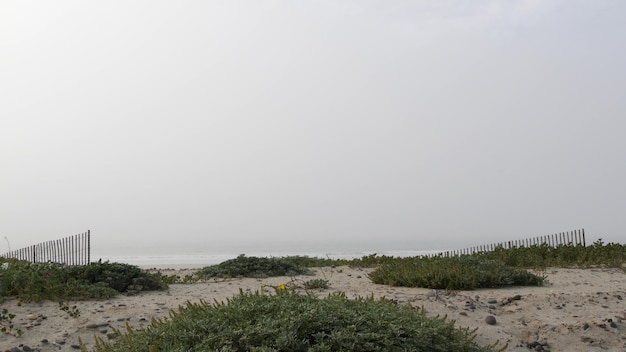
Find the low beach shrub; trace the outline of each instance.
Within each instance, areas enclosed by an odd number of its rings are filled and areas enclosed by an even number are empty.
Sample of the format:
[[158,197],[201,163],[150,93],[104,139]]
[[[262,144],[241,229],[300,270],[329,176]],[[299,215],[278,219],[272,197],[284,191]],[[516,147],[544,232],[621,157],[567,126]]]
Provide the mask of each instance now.
[[292,263],[300,267],[308,268],[319,267],[326,267],[346,265],[350,262],[344,259],[335,259],[314,257],[304,256],[286,256],[279,259]]
[[601,266],[622,268],[626,261],[626,245],[611,243],[605,244],[600,238],[590,246],[576,245],[561,245],[553,247],[546,244],[516,247],[507,249],[499,247],[492,251],[474,254],[474,256],[487,259],[495,260],[509,266],[524,268],[569,267],[577,267],[582,268],[594,266]]
[[399,258],[385,262],[367,276],[375,283],[394,286],[417,287],[454,290],[471,290],[479,288],[495,288],[507,286],[537,286],[542,285],[545,278],[528,272],[522,269],[518,269],[506,266],[496,261],[476,257],[476,256],[465,255],[453,257],[427,257]]
[[352,267],[371,268],[376,267],[385,263],[391,262],[397,259],[402,259],[400,258],[391,256],[381,255],[380,256],[375,253],[373,254],[350,260],[347,264],[348,266]]
[[53,263],[34,263],[12,259],[0,259],[1,264],[8,263],[0,272],[0,299],[7,297],[16,297],[23,301],[39,301],[46,300],[59,301],[89,299],[104,299],[112,297],[120,293],[131,294],[147,290],[158,290],[167,288],[167,285],[158,274],[151,274],[131,265],[118,263],[98,262],[80,266],[65,266]]
[[293,260],[289,260],[282,258],[248,257],[242,254],[235,258],[223,262],[219,264],[202,268],[197,272],[197,276],[202,279],[217,278],[234,278],[241,277],[262,278],[278,276],[310,275],[312,272],[306,268],[293,263]]
[[303,283],[305,289],[327,289],[331,286],[330,285],[329,281],[325,279],[312,279],[304,282],[304,285]]
[[158,290],[162,290],[168,287],[160,273],[152,274],[134,265],[119,263],[114,263],[98,261],[88,265],[67,267],[65,271],[68,276],[76,280],[82,280],[86,285],[103,284],[111,288],[120,293],[133,294],[143,291]]
[[482,347],[473,343],[474,332],[467,329],[458,329],[444,318],[429,318],[422,310],[406,305],[397,305],[390,301],[367,298],[348,299],[342,294],[333,294],[323,299],[286,290],[272,295],[241,293],[224,303],[189,303],[168,319],[154,320],[146,329],[136,330],[129,327],[123,332],[118,331],[118,336],[114,342],[106,342],[97,337],[95,352],[206,351],[394,351],[493,351],[493,347]]

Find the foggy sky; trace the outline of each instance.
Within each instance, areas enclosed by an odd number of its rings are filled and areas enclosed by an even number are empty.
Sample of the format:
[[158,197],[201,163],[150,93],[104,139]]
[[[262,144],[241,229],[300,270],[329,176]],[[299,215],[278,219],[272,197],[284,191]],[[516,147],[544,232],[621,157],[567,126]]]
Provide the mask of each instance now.
[[92,248],[134,251],[143,246],[240,251],[263,248],[439,249],[464,247],[585,228],[589,237],[623,243],[626,232],[626,45],[626,1],[342,1],[19,1],[0,1],[0,252],[6,252],[5,235],[13,249],[92,230]]

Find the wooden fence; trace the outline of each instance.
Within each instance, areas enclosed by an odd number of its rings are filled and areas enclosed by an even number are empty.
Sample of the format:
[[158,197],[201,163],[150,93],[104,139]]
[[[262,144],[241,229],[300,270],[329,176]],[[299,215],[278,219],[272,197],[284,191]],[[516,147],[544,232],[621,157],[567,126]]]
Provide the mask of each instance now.
[[11,258],[33,262],[51,262],[68,265],[86,265],[90,263],[90,229],[87,232],[57,240],[49,241],[12,251],[1,255],[2,257]]
[[446,256],[445,257],[493,251],[497,248],[501,247],[505,249],[524,247],[529,247],[535,245],[539,246],[545,244],[551,247],[556,247],[560,245],[579,245],[586,246],[584,229],[558,233],[544,236],[529,238],[522,240],[517,240],[472,247],[456,250],[442,252],[436,255]]

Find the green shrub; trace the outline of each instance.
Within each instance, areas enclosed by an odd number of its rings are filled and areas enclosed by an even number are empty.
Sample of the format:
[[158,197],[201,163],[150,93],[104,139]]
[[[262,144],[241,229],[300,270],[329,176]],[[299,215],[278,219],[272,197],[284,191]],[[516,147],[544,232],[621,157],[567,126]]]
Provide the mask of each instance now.
[[287,256],[285,257],[281,257],[280,259],[286,262],[289,262],[296,265],[300,267],[308,268],[317,267],[325,267],[346,265],[350,262],[348,260],[340,259],[335,259],[323,258],[304,256]]
[[448,322],[444,319],[427,317],[422,310],[406,305],[397,305],[389,301],[370,298],[348,299],[343,294],[333,294],[323,299],[288,291],[277,291],[276,295],[241,294],[223,303],[213,305],[188,303],[186,307],[171,315],[171,319],[155,320],[146,329],[136,330],[129,327],[122,333],[118,331],[118,338],[110,343],[97,338],[95,352],[206,351],[413,351],[492,351],[492,347],[481,347],[473,343],[474,331],[454,328],[454,322]]
[[495,261],[466,255],[453,257],[430,257],[398,258],[384,263],[368,275],[373,283],[395,286],[418,287],[455,290],[470,290],[480,288],[493,288],[516,285],[523,286],[531,285],[535,286],[542,285],[544,278],[530,273],[525,270],[512,268]]
[[243,254],[233,259],[225,261],[219,264],[202,268],[197,274],[198,277],[206,279],[209,278],[229,278],[244,277],[261,278],[279,276],[310,275],[310,270],[295,264],[292,261],[281,258],[247,257]]
[[120,263],[98,262],[82,266],[72,266],[68,267],[53,263],[32,263],[24,261],[0,259],[0,263],[8,263],[7,269],[0,269],[0,298],[13,296],[25,301],[35,301],[50,300],[57,301],[86,299],[95,298],[99,299],[112,297],[120,293],[130,294],[146,290],[155,290],[167,288],[167,283],[161,281],[161,276],[147,273],[135,266]]
[[161,274],[152,274],[145,271],[136,266],[122,263],[112,263],[99,261],[83,266],[74,266],[66,268],[66,274],[70,277],[77,280],[81,280],[86,284],[90,285],[98,283],[104,284],[118,292],[131,294],[143,291],[167,289],[167,284],[163,282]]
[[604,244],[601,238],[590,246],[576,245],[560,245],[556,247],[552,247],[547,244],[524,246],[507,249],[499,247],[492,251],[475,254],[474,256],[487,259],[495,260],[509,266],[524,268],[569,267],[579,267],[602,266],[614,267],[621,268],[626,262],[626,245],[612,243]]
[[304,282],[304,288],[307,289],[326,289],[330,287],[329,281],[325,279],[312,279]]
[[396,259],[401,259],[396,257],[383,255],[379,256],[375,253],[370,255],[364,256],[360,258],[356,258],[351,260],[347,263],[350,267],[355,267],[372,268],[388,262],[393,261]]

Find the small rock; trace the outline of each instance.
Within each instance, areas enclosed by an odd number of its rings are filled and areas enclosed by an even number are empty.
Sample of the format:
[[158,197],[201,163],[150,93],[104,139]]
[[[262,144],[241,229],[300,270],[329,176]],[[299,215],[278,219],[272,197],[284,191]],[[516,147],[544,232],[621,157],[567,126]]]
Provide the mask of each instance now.
[[490,315],[485,318],[485,322],[489,325],[495,325],[496,323],[496,318],[492,315]]
[[26,345],[24,345],[23,344],[22,349],[24,352],[28,352],[33,351],[33,349]]
[[33,314],[28,314],[26,317],[27,319],[31,320],[35,320],[39,317],[37,315]]
[[495,304],[499,302],[495,299],[492,298],[488,300],[487,303],[491,304]]
[[80,349],[80,345],[75,344],[71,344],[70,347],[74,349]]

